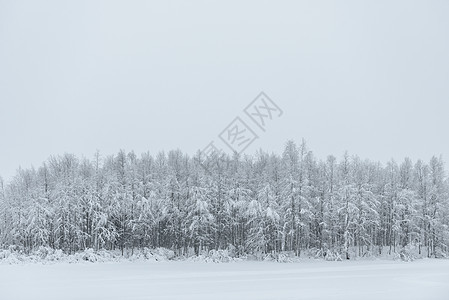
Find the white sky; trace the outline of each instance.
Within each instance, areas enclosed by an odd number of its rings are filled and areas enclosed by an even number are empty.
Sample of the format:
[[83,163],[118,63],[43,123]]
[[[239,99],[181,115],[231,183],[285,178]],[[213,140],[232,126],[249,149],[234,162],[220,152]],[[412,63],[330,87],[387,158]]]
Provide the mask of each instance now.
[[246,152],[251,153],[258,149],[281,152],[286,140],[305,138],[317,157],[324,158],[330,153],[340,157],[345,150],[362,157],[385,162],[393,158],[399,161],[406,157],[428,159],[434,154],[449,160],[449,140],[447,134],[449,126],[449,1],[247,1],[76,1],[0,1],[0,175],[9,180],[18,167],[38,166],[51,155],[67,152],[91,158],[97,149],[104,155],[116,153],[120,149],[155,153],[176,148],[192,154],[206,146],[238,115],[244,117],[242,110],[263,90],[284,110],[284,115],[271,123],[268,129]]

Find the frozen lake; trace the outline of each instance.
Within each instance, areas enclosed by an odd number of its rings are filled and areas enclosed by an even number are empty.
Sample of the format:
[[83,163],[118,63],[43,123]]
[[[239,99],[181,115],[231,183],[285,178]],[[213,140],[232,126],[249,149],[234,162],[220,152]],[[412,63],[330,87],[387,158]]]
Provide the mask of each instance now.
[[449,260],[422,260],[409,263],[389,261],[329,262],[309,261],[287,264],[268,262],[242,262],[223,264],[192,262],[136,262],[68,264],[40,265],[36,264],[20,265],[0,265],[0,300],[37,299],[54,300],[83,299],[131,300],[136,299],[245,299],[323,299],[366,300],[404,299],[449,300]]

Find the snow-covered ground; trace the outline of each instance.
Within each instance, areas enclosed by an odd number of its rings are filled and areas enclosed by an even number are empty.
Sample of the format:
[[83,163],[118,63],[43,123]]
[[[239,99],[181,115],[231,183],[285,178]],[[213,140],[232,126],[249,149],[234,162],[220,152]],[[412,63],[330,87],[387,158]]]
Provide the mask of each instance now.
[[215,300],[222,299],[320,299],[369,300],[402,299],[449,300],[449,260],[421,260],[407,263],[396,261],[361,261],[327,262],[310,260],[297,263],[253,262],[246,261],[223,264],[181,261],[149,262],[142,261],[128,262],[71,264],[61,263],[48,265],[36,264],[10,265],[0,265],[0,300],[37,299],[54,300],[83,299],[131,300],[136,299],[211,299]]

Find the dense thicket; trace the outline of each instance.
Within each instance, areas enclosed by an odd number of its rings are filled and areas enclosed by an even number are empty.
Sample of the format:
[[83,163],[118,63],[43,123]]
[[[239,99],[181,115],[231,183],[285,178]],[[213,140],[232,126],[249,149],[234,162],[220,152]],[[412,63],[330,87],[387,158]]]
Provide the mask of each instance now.
[[0,181],[0,242],[3,247],[13,245],[22,247],[26,252],[40,246],[62,249],[70,253],[87,248],[128,249],[139,247],[169,247],[181,254],[189,251],[198,253],[205,250],[231,248],[240,253],[292,251],[299,255],[303,250],[314,249],[323,255],[331,251],[348,255],[348,249],[356,249],[358,255],[383,251],[396,251],[412,245],[430,257],[449,252],[449,209],[448,184],[442,159],[433,157],[428,164],[418,160],[414,165],[408,158],[399,164],[392,161],[385,166],[345,154],[340,160],[330,155],[325,161],[317,160],[303,142],[300,146],[289,140],[281,156],[260,152],[254,156],[223,155],[205,158],[199,153],[193,159],[179,151],[161,153],[154,157],[146,153],[138,157],[132,152],[127,154],[123,151],[103,159],[97,154],[93,160],[79,159],[69,154],[51,158],[38,169],[20,170],[9,184]]

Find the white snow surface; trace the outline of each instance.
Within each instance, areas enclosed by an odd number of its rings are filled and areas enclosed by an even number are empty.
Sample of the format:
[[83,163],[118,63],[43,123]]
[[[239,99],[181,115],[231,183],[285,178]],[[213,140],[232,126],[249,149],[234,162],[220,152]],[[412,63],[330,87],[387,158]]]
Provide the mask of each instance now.
[[383,260],[330,262],[310,260],[293,263],[243,261],[222,264],[186,261],[169,261],[161,262],[139,261],[126,261],[102,263],[78,263],[0,265],[0,299],[5,300],[38,299],[52,300],[87,299],[127,300],[140,299],[245,299],[343,299],[347,300],[392,299],[404,299],[449,300],[449,260],[424,259],[412,262],[388,261]]

